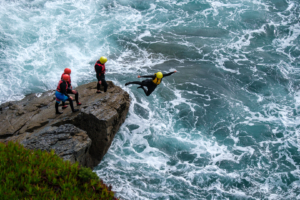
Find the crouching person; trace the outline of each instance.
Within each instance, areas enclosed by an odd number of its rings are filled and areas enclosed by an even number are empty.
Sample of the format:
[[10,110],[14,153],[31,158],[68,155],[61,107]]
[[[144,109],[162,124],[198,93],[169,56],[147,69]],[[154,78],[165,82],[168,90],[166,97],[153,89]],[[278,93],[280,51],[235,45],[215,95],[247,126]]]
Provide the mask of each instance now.
[[[68,94],[75,94],[75,100],[77,104],[77,106],[80,106],[81,104],[78,100],[78,95],[79,97],[78,91],[72,89],[71,80],[71,70],[70,68],[66,68],[65,67],[64,72],[61,77],[61,79],[63,79],[63,75],[67,74],[68,75],[70,76],[69,81],[67,81],[68,86],[67,93]],[[62,102],[62,109],[64,109],[68,107],[69,106],[65,105],[65,102]]]
[[55,107],[56,111],[56,114],[61,114],[64,112],[59,112],[58,107],[61,100],[64,103],[67,99],[69,102],[70,106],[72,110],[72,112],[77,112],[78,110],[79,109],[74,109],[73,103],[73,99],[67,94],[68,84],[67,82],[69,81],[70,77],[68,74],[64,74],[58,84],[57,89],[55,93],[56,99]]

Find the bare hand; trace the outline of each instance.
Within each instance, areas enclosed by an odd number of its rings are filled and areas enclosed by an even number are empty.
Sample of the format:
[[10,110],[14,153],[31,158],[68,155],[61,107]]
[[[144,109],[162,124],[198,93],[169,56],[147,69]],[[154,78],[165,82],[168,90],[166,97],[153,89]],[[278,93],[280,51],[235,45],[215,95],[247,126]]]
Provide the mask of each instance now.
[[72,100],[74,99],[70,96],[69,98]]
[[138,75],[138,78],[140,78],[140,75]]
[[178,71],[176,70],[173,72],[176,73]]
[[100,86],[102,82],[100,80],[99,82]]

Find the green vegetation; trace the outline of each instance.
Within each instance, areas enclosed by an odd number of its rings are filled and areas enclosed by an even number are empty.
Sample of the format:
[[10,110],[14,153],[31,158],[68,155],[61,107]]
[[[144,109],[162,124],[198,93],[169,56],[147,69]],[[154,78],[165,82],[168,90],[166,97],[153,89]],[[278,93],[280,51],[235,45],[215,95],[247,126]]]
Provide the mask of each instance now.
[[90,168],[79,167],[78,163],[72,164],[55,155],[54,151],[48,152],[37,150],[34,151],[26,149],[20,144],[10,142],[6,144],[0,143],[0,200],[23,199],[68,199],[72,200],[81,199],[102,199],[109,200],[114,199],[114,193],[110,191],[111,187],[107,187]]

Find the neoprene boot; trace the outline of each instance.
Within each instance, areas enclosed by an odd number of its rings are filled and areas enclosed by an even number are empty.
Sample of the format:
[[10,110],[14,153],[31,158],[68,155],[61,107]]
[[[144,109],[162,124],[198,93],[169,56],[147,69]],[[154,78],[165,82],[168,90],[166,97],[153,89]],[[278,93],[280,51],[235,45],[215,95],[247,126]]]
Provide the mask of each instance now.
[[59,112],[58,108],[59,104],[59,103],[56,102],[55,104],[56,114],[62,114],[64,112]]

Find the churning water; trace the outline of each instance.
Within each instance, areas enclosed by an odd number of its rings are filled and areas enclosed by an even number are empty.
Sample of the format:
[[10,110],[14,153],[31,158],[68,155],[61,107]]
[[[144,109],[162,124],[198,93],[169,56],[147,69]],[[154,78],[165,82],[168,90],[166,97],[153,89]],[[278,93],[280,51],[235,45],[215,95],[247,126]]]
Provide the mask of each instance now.
[[[111,80],[129,93],[132,99],[129,113],[125,122],[117,134],[110,149],[104,159],[95,170],[99,176],[117,192],[117,196],[123,199],[284,199],[300,199],[300,86],[300,0],[117,0],[0,0],[0,103],[23,98],[25,94],[42,92],[55,88],[65,67],[72,68],[72,80],[75,86],[96,80],[93,65],[100,56],[107,56],[107,80]],[[164,79],[162,84],[148,98],[137,85],[123,86],[127,81],[137,81],[137,75],[146,75],[161,71],[165,73],[176,70],[179,72]]]

